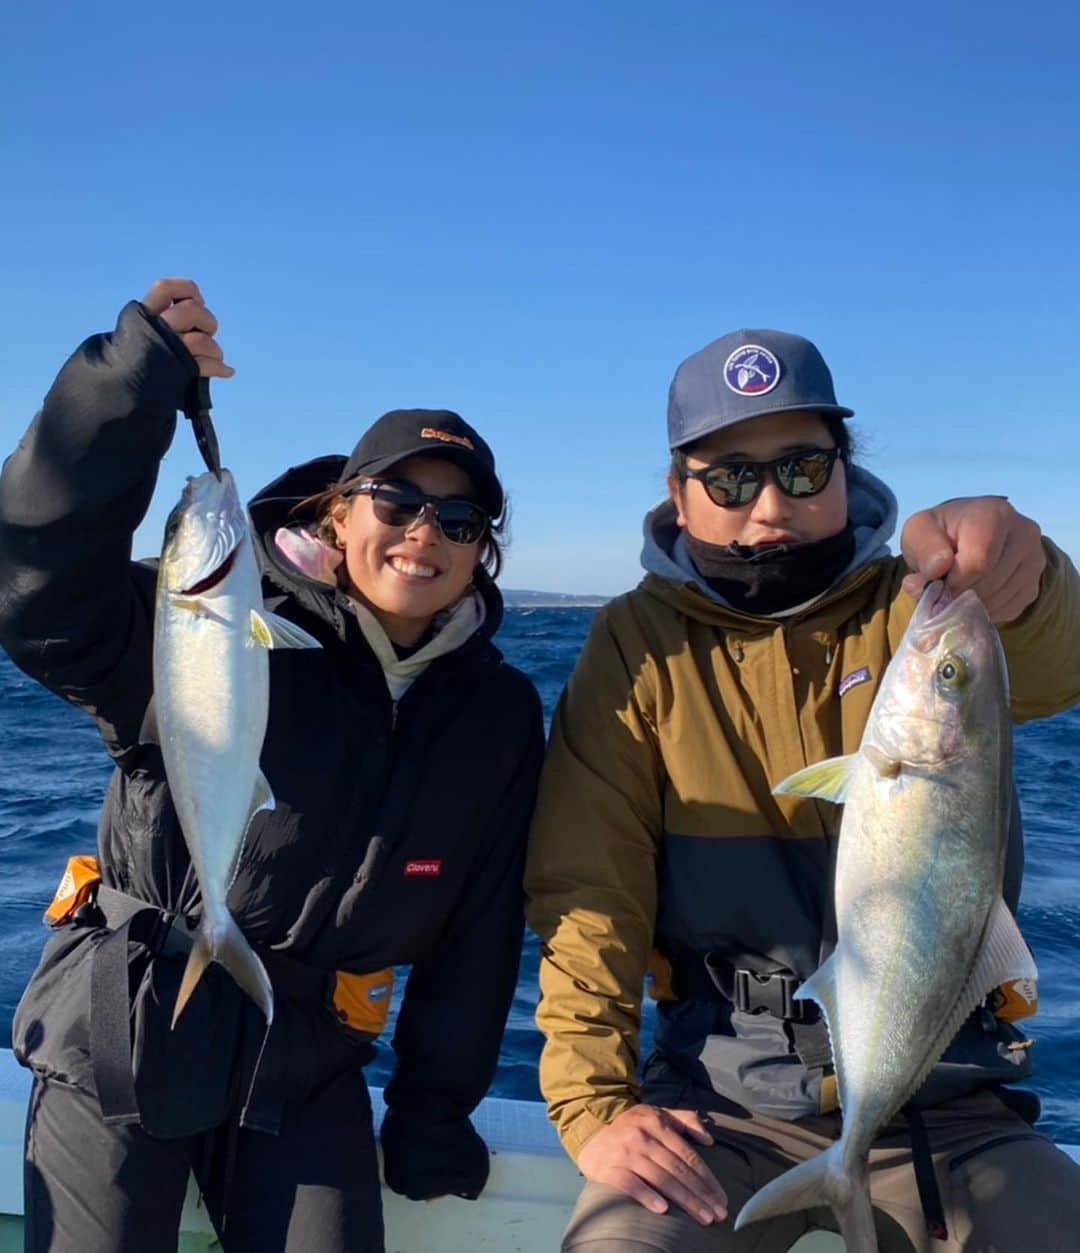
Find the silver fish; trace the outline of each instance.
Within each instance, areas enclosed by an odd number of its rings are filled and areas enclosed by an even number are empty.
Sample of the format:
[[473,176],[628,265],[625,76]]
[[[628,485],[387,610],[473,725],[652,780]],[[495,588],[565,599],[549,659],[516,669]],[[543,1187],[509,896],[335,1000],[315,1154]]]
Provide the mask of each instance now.
[[264,966],[229,913],[226,902],[250,819],[257,811],[274,809],[274,796],[258,765],[270,704],[268,647],[320,647],[314,637],[263,608],[260,578],[246,514],[229,471],[223,469],[220,481],[210,472],[189,480],[167,522],[158,575],[154,630],[154,696],[143,727],[142,740],[160,744],[170,792],[200,886],[203,911],[173,1012],[174,1025],[210,961],[221,963],[272,1022],[274,994]]
[[736,1229],[766,1218],[828,1203],[852,1253],[875,1253],[877,1247],[869,1190],[868,1153],[878,1131],[918,1089],[972,1010],[999,984],[1038,977],[1034,962],[1002,895],[1012,784],[1011,723],[1005,662],[996,631],[973,591],[953,599],[938,582],[926,588],[875,699],[857,754],[820,763],[786,778],[774,791],[844,803],[834,884],[838,935],[836,950],[795,995],[818,1003],[829,1031],[843,1117],[842,1137],[829,1150],[788,1171],[752,1197],[737,1216]]

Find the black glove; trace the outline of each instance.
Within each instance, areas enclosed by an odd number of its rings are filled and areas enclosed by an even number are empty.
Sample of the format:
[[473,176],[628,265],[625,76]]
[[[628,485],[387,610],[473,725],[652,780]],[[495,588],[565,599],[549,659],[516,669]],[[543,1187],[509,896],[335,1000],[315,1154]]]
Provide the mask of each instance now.
[[427,1200],[446,1195],[477,1199],[490,1173],[488,1148],[467,1118],[434,1123],[421,1116],[397,1113],[388,1108],[380,1131],[385,1182],[391,1190],[414,1201]]

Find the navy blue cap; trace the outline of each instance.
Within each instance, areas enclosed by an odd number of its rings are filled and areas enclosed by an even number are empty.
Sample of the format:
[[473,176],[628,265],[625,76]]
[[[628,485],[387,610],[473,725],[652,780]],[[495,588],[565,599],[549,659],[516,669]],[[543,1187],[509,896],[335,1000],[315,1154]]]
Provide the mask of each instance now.
[[677,369],[669,391],[668,414],[668,445],[673,451],[722,428],[751,418],[784,411],[805,410],[847,418],[853,415],[853,410],[837,405],[831,373],[815,344],[800,336],[774,330],[742,330],[720,337],[684,361]]
[[495,519],[502,511],[504,501],[503,490],[496,473],[494,457],[488,445],[470,425],[456,413],[444,410],[391,410],[381,416],[360,439],[345,464],[341,477],[341,483],[358,476],[382,474],[398,462],[415,455],[434,455],[454,462],[467,472],[473,482],[478,503]]

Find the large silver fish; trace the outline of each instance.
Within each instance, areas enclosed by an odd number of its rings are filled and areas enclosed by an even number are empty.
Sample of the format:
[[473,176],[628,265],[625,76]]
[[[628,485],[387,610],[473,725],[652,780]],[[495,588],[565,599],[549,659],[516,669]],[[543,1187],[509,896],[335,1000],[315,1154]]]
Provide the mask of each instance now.
[[229,913],[226,901],[250,820],[256,811],[274,808],[274,796],[258,765],[270,703],[268,647],[319,647],[309,634],[265,609],[248,520],[229,470],[223,470],[220,482],[211,472],[189,480],[167,522],[158,575],[154,630],[154,695],[141,738],[160,744],[170,792],[200,885],[202,914],[172,1016],[174,1025],[210,961],[222,964],[272,1022],[274,994],[264,966]]
[[926,588],[873,704],[858,752],[804,769],[783,781],[774,791],[823,798],[845,805],[840,831],[835,886],[838,938],[835,951],[796,994],[819,1003],[829,1031],[843,1116],[842,1136],[829,1150],[789,1170],[751,1198],[738,1215],[736,1226],[826,1203],[832,1208],[851,1253],[873,1253],[877,1249],[868,1183],[868,1152],[878,1131],[917,1090],[971,1011],[997,986],[1013,980],[1036,979],[1035,963],[1001,895],[1011,803],[1011,724],[1005,663],[996,631],[973,591],[952,599],[939,582]]

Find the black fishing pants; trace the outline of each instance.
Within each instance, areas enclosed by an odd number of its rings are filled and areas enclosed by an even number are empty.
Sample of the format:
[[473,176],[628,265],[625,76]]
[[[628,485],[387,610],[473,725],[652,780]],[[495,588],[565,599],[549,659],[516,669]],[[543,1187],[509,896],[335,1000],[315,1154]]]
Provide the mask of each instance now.
[[52,1080],[35,1079],[27,1120],[25,1170],[25,1253],[171,1253],[177,1246],[179,1223],[189,1172],[193,1171],[225,1253],[384,1253],[379,1180],[370,1101],[359,1065],[311,1093],[303,1103],[286,1104],[280,1135],[272,1136],[227,1125],[197,1136],[172,1140],[154,1138],[138,1126],[106,1126],[95,1097]]

